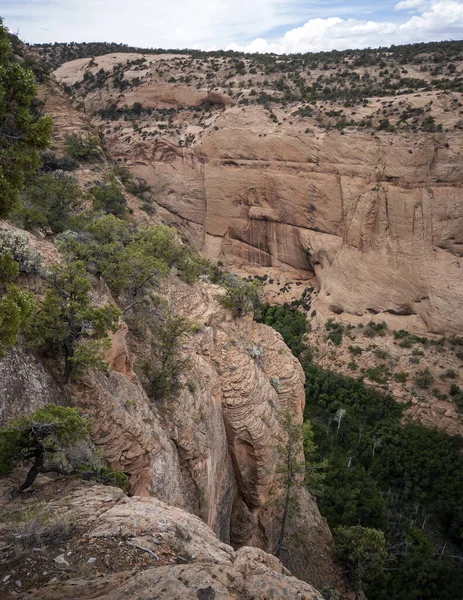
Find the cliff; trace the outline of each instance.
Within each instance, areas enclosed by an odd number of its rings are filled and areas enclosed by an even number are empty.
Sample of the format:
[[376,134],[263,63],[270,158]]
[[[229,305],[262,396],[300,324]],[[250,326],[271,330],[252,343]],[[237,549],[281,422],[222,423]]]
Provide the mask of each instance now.
[[[94,62],[80,59],[64,64],[54,74],[82,102],[93,123],[100,128],[113,155],[133,167],[133,172],[151,184],[160,216],[184,229],[202,253],[231,267],[260,272],[259,267],[274,267],[285,280],[315,282],[320,302],[339,315],[412,315],[415,328],[441,334],[462,332],[463,320],[461,312],[462,210],[459,200],[463,178],[459,94],[452,91],[440,92],[424,67],[419,73],[412,63],[402,68],[422,86],[417,93],[402,92],[385,98],[375,97],[373,87],[363,105],[333,110],[334,101],[318,100],[310,110],[301,108],[300,102],[282,102],[277,95],[271,108],[253,103],[249,80],[235,72],[229,59],[200,61],[189,56],[119,54],[99,56]],[[348,67],[349,76],[377,78],[381,68]],[[326,123],[330,114],[342,114],[343,131],[330,131]],[[119,69],[126,83],[121,94],[107,73]],[[390,117],[392,134],[370,126],[383,117]],[[429,122],[445,124],[426,128],[416,117],[411,128],[408,115],[425,115]],[[311,82],[328,77],[319,66],[304,76]],[[228,85],[240,88],[238,105],[231,105]],[[211,64],[214,72],[214,100],[206,83]],[[261,74],[251,79],[256,89],[267,89]],[[86,84],[85,77],[103,73],[100,83]],[[268,79],[278,88],[277,72]],[[197,84],[185,80],[195,72]],[[252,59],[244,62],[252,73]],[[135,101],[141,110],[130,112]],[[341,78],[338,69],[330,78]],[[370,127],[359,126],[359,118]]]

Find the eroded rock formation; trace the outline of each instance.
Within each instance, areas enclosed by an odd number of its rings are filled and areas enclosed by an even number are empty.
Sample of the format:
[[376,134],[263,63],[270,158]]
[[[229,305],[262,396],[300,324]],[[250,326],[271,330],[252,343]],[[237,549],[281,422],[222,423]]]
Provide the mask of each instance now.
[[[322,600],[322,596],[311,586],[293,577],[278,559],[256,548],[244,547],[237,551],[220,541],[203,521],[191,514],[168,505],[155,498],[125,497],[117,488],[69,482],[57,485],[42,482],[35,494],[35,513],[48,516],[48,527],[61,531],[65,523],[68,534],[64,540],[49,544],[47,557],[33,552],[25,572],[20,564],[8,566],[15,569],[15,581],[2,575],[2,598],[54,600],[119,599],[147,600],[155,597],[162,600],[210,598],[227,600],[249,598],[264,594],[268,597],[291,600]],[[0,500],[3,509],[12,515],[19,509],[24,511],[24,502],[9,503],[6,498],[7,481],[3,481]],[[5,543],[19,526],[3,522],[0,526],[0,537]],[[25,574],[33,563],[35,576],[32,580]],[[18,582],[24,592],[8,593],[12,588],[18,590]],[[67,550],[62,554],[63,544]]]

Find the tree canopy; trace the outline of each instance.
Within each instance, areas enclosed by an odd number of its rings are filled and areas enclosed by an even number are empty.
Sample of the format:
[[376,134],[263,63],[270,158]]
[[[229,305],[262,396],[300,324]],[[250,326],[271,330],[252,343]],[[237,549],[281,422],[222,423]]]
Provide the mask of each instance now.
[[7,30],[0,21],[0,217],[5,217],[15,207],[19,204],[20,192],[23,186],[25,175],[34,172],[40,164],[40,158],[39,151],[48,146],[52,129],[52,123],[49,117],[40,115],[34,104],[36,89],[35,77],[32,71],[23,67],[13,53]]

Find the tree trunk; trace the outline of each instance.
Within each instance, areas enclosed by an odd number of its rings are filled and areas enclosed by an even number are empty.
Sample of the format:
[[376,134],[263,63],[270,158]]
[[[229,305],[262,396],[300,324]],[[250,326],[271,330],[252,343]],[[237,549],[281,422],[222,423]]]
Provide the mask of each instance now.
[[289,507],[291,498],[291,490],[293,482],[292,461],[292,432],[290,428],[288,435],[287,460],[287,469],[285,489],[285,500],[281,528],[276,548],[275,555],[279,557],[282,547],[284,539],[289,511]]
[[65,342],[65,365],[63,377],[63,384],[67,384],[69,381],[71,376],[73,364],[70,360],[73,355],[73,348],[71,343]]
[[37,449],[34,462],[27,475],[24,483],[17,487],[12,490],[9,495],[9,499],[13,499],[18,495],[25,490],[31,487],[38,475],[41,471],[43,467],[44,451],[42,447],[39,448],[41,449]]

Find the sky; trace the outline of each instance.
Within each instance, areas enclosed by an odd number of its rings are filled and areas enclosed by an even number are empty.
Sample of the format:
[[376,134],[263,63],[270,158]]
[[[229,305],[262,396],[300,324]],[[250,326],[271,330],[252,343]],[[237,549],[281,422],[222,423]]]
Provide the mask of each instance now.
[[36,43],[46,42],[95,41],[118,42],[140,47],[169,48],[230,49],[252,52],[267,52],[286,53],[385,46],[418,42],[463,39],[463,0],[315,0],[0,0],[0,14],[6,26],[27,42]]

